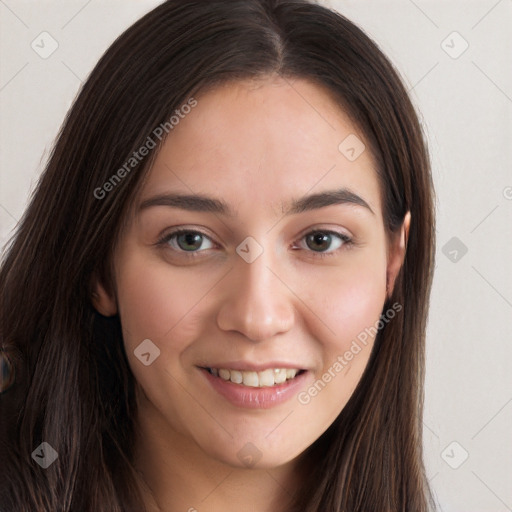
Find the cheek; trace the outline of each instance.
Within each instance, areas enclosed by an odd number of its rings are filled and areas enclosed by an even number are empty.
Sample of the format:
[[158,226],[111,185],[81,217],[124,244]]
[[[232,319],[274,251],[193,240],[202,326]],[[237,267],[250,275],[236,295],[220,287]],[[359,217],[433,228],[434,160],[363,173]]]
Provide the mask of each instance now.
[[[184,325],[190,322],[190,314],[197,306],[205,294],[212,285],[212,276],[205,276],[201,278],[188,269],[174,270],[169,266],[142,256],[133,251],[120,270],[118,277],[118,289],[119,311],[125,336],[125,342],[129,345],[137,344],[144,339],[148,338],[158,343],[169,337],[173,337],[172,332],[182,331]],[[181,340],[181,336],[173,341],[173,346],[178,349],[187,342]]]
[[385,277],[375,272],[368,271],[363,274],[353,274],[339,283],[333,283],[334,290],[326,299],[326,305],[331,304],[326,308],[330,315],[329,322],[333,324],[336,337],[335,343],[339,350],[344,350],[348,341],[355,338],[362,332],[376,322],[381,312],[385,297]]
[[374,325],[382,311],[386,293],[386,265],[385,258],[374,253],[361,257],[346,260],[346,264],[335,268],[331,267],[320,268],[313,273],[301,276],[302,288],[300,295],[305,298],[304,302],[309,305],[315,314],[309,315],[311,323],[315,325],[313,332],[318,333],[326,333],[322,337],[321,341],[328,356],[332,357],[333,352],[343,352],[349,348],[351,341],[368,328]]
[[315,414],[324,427],[330,424],[339,414],[350,398],[362,375],[368,361],[375,338],[376,330],[385,300],[386,288],[385,258],[379,258],[373,254],[366,258],[360,258],[335,269],[320,269],[325,275],[316,274],[303,281],[304,290],[309,290],[306,302],[311,305],[315,314],[309,314],[309,330],[315,333],[322,352],[322,362],[317,369],[307,389],[298,397],[299,401],[310,412]]

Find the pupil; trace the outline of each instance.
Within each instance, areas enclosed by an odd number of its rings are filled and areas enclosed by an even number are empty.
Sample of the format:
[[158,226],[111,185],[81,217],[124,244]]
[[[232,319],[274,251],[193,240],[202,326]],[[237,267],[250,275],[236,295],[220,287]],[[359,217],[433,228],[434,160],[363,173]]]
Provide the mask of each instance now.
[[[309,236],[308,239],[308,247],[310,241],[314,242],[314,244],[322,245],[321,244],[323,243],[328,245],[326,246],[322,247],[327,250],[329,243],[330,239],[330,235],[329,235],[325,233],[316,233],[314,234]],[[316,250],[318,249],[313,246],[312,248],[310,245],[310,249]],[[321,246],[320,249],[322,249],[322,248]]]
[[186,233],[178,235],[178,243],[182,249],[187,250],[192,249],[196,249],[201,246],[201,241],[202,235],[198,233]]

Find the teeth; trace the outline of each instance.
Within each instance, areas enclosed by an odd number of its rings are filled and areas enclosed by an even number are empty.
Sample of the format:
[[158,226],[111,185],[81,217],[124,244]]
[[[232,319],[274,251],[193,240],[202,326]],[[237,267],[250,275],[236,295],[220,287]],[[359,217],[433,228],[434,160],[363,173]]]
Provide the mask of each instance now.
[[234,370],[226,372],[230,373],[230,380],[235,383],[240,384],[243,382],[243,377],[242,372]]
[[225,369],[219,369],[219,371],[218,372],[220,377],[224,380],[229,380],[230,378],[230,371]]
[[259,378],[259,386],[264,387],[269,386],[273,386],[275,382],[274,371],[270,369],[269,369],[255,375]]
[[286,369],[280,369],[275,373],[274,380],[276,384],[279,384],[285,382],[287,378],[287,373]]
[[209,370],[213,375],[218,376],[224,380],[238,384],[242,384],[249,387],[270,387],[275,385],[284,383],[286,380],[290,380],[294,378],[300,370],[296,369],[268,369],[260,372],[250,371],[243,371],[223,369],[218,369],[210,368]]
[[257,387],[259,386],[259,380],[257,372],[245,371],[243,373],[242,371],[243,381],[244,386]]
[[286,377],[287,379],[291,379],[295,377],[297,373],[298,370],[292,369],[286,369]]

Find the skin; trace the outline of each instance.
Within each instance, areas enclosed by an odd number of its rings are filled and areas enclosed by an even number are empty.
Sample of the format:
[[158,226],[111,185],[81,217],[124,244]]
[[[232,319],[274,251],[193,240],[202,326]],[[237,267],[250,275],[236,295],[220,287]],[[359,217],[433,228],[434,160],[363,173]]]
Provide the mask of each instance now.
[[[387,295],[391,290],[404,257],[410,214],[394,239],[386,239],[381,209],[381,192],[369,149],[351,163],[337,148],[350,133],[365,139],[325,90],[305,80],[286,81],[276,76],[260,80],[225,84],[196,97],[198,104],[170,133],[143,185],[137,204],[160,193],[202,194],[224,200],[234,211],[233,217],[211,212],[195,212],[168,206],[153,206],[136,213],[124,230],[115,251],[115,292],[110,296],[100,282],[96,282],[95,308],[104,315],[120,314],[127,356],[137,383],[138,402],[136,460],[142,490],[150,510],[197,511],[283,510],[302,479],[300,456],[333,422],[349,399],[366,366],[374,340],[370,336],[360,352],[306,405],[295,397],[271,409],[248,409],[234,406],[213,389],[197,366],[207,362],[242,360],[257,363],[280,361],[308,370],[301,392],[306,390],[347,351],[360,332],[378,322]],[[351,203],[336,204],[284,217],[283,213],[295,197],[346,187],[364,199],[371,209]],[[207,236],[197,242],[194,259],[175,240],[158,245],[159,238],[177,226],[201,231]],[[352,237],[354,245],[345,245],[335,235],[324,244],[308,246],[305,235],[314,230],[334,230]],[[151,339],[161,354],[149,367],[142,364],[133,352],[144,339]],[[263,254],[249,264],[235,250],[250,235],[263,247]],[[250,441],[262,456],[257,464],[249,469],[236,454]],[[321,259],[319,251],[332,254]]]

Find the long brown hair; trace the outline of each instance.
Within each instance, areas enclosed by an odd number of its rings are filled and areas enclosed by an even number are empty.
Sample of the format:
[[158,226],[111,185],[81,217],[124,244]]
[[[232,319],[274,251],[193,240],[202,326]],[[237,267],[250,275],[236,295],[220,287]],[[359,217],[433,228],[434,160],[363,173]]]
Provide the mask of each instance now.
[[[0,396],[2,419],[0,445],[4,453],[0,509],[19,512],[52,511],[120,512],[145,510],[135,484],[132,457],[135,412],[134,379],[126,360],[118,315],[107,319],[96,312],[91,303],[91,276],[95,274],[112,287],[112,256],[121,225],[159,146],[130,170],[107,194],[97,192],[145,142],[148,136],[194,94],[222,82],[278,74],[285,78],[304,78],[326,87],[363,133],[374,155],[380,180],[385,227],[389,236],[399,228],[408,210],[412,216],[405,260],[385,309],[395,302],[403,306],[400,314],[379,331],[368,365],[351,399],[333,424],[303,455],[311,460],[309,476],[295,498],[294,510],[304,512],[406,511],[425,512],[433,506],[422,461],[422,414],[425,334],[435,250],[433,188],[426,146],[418,118],[397,72],[372,40],[346,18],[322,6],[299,0],[168,0],[147,14],[122,34],[104,54],[84,84],[63,125],[47,165],[16,232],[6,248],[0,273],[0,343],[16,372],[15,385]],[[58,459],[44,471],[30,456],[43,440],[57,451]]]

